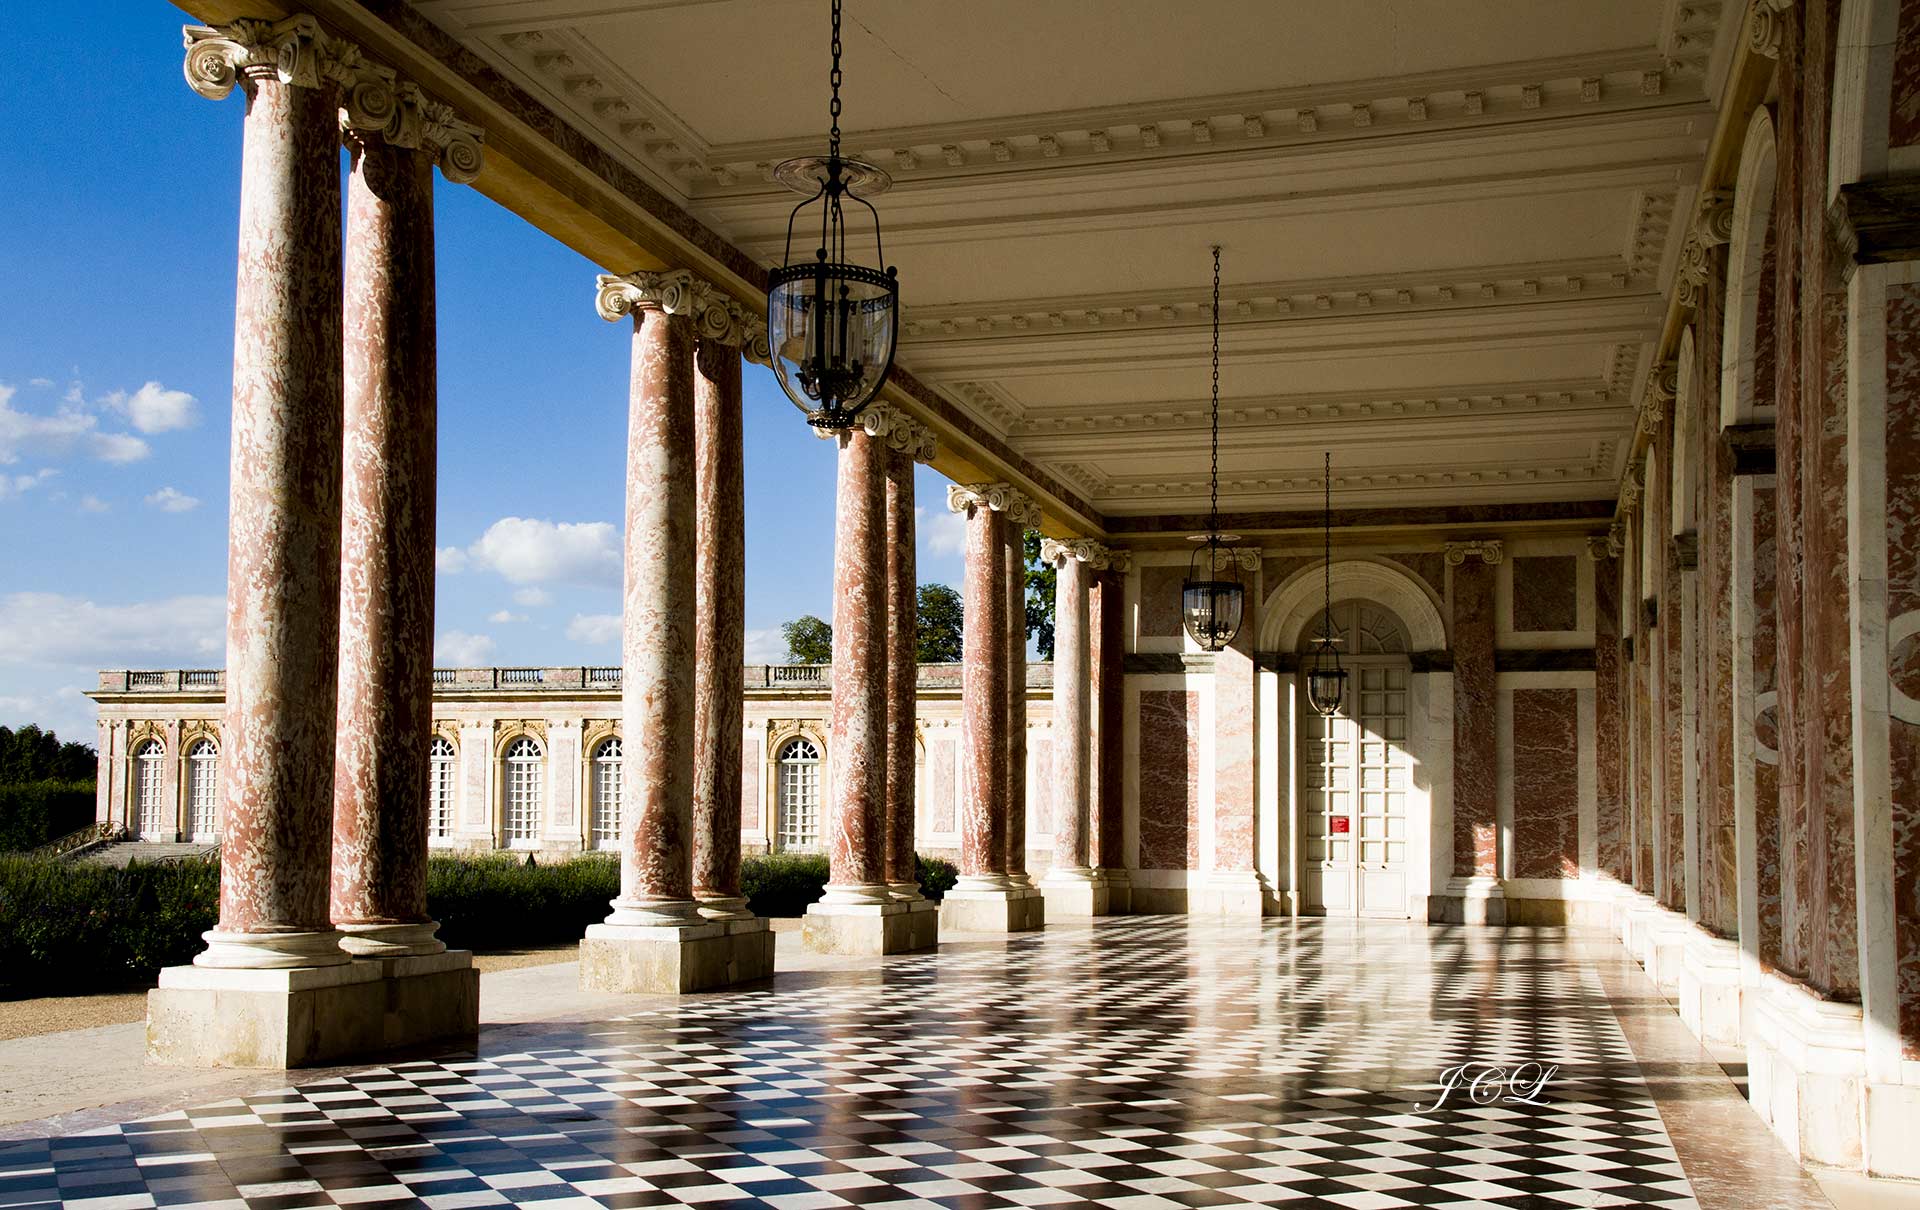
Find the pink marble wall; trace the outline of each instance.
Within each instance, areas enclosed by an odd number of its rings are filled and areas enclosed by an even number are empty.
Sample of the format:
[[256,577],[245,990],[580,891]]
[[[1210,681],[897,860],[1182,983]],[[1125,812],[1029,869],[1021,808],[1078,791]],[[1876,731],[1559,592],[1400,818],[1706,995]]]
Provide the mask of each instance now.
[[1496,805],[1497,757],[1494,567],[1471,555],[1452,570],[1454,694],[1454,873],[1461,876],[1496,877],[1498,835]]
[[1029,781],[1028,806],[1028,821],[1030,833],[1038,835],[1052,835],[1055,830],[1055,803],[1058,786],[1055,774],[1055,738],[1045,733],[1037,733],[1030,739],[1032,772]]
[[1144,638],[1177,637],[1183,633],[1181,605],[1181,587],[1186,575],[1184,566],[1145,566],[1140,569],[1139,636]]
[[[1886,311],[1887,404],[1886,413],[1887,615],[1890,621],[1920,611],[1920,286],[1906,285],[1890,288]],[[1920,1061],[1920,726],[1895,716],[1890,721],[1890,750],[1896,969],[1900,1029],[1906,1059]],[[1889,644],[1890,692],[1920,700],[1920,636],[1911,636]],[[1910,12],[1920,5],[1910,0],[1902,11],[1903,35]]]
[[1522,556],[1512,559],[1512,609],[1511,628],[1516,631],[1539,632],[1563,632],[1577,629],[1578,576],[1575,556]]
[[759,763],[759,752],[751,745],[761,743],[759,735],[750,736],[752,744],[743,745],[741,760],[741,827],[743,831],[760,831],[763,827],[763,778]]
[[1596,840],[1599,871],[1622,882],[1631,882],[1631,867],[1626,848],[1627,829],[1624,796],[1627,734],[1622,694],[1624,676],[1619,627],[1620,559],[1614,558],[1595,560],[1595,632]]
[[1570,688],[1517,688],[1512,691],[1513,776],[1512,797],[1514,876],[1524,878],[1574,878],[1580,875],[1578,853],[1578,690]]
[[1889,116],[1889,146],[1900,147],[1920,144],[1920,0],[1902,0],[1899,12]]
[[1199,864],[1199,801],[1198,693],[1177,690],[1143,690],[1140,695],[1139,720],[1139,817],[1140,869],[1196,869]]
[[1259,622],[1257,611],[1262,594],[1259,574],[1249,576],[1242,626],[1233,643],[1216,655],[1214,666],[1215,711],[1214,764],[1214,870],[1251,873],[1255,858],[1257,744],[1257,689],[1254,651]]
[[1437,596],[1444,595],[1446,582],[1446,568],[1443,554],[1436,552],[1389,554],[1389,559],[1406,567],[1418,575]]

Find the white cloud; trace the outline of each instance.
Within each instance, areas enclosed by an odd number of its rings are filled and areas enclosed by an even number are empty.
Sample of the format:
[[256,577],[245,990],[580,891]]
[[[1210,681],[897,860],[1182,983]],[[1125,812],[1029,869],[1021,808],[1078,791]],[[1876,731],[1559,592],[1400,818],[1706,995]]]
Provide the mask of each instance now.
[[159,490],[145,497],[145,503],[164,512],[175,513],[187,512],[199,507],[200,499],[185,494],[170,486],[164,486]]
[[53,379],[42,377],[36,377],[29,380],[28,385],[35,388],[48,388],[55,385]]
[[743,662],[747,664],[778,664],[786,662],[788,655],[786,641],[778,627],[762,629],[749,629],[745,635],[745,650]]
[[619,614],[598,614],[592,615],[576,614],[568,623],[565,633],[568,639],[577,642],[593,644],[604,644],[617,642],[621,634],[621,618]]
[[514,584],[533,584],[553,581],[618,587],[621,582],[622,556],[619,531],[606,522],[562,522],[508,517],[496,522],[465,552],[469,566],[496,572]]
[[82,512],[97,514],[109,511],[110,506],[96,495],[86,494],[79,502],[79,507]]
[[225,600],[218,596],[183,596],[125,605],[103,605],[81,598],[42,592],[20,592],[0,597],[0,663],[73,663],[95,667],[136,666],[143,661],[167,664],[219,663],[224,655]]
[[435,663],[441,666],[483,666],[488,663],[495,648],[495,642],[490,636],[459,631],[446,631],[437,636],[435,647]]
[[0,464],[16,462],[26,452],[55,456],[76,450],[101,460],[116,463],[136,462],[152,452],[145,441],[130,434],[98,432],[98,417],[86,411],[80,403],[70,398],[50,415],[19,411],[10,406],[17,389],[0,383]]
[[916,532],[929,551],[938,554],[962,554],[965,544],[965,515],[942,510],[933,514],[930,522],[924,506],[916,506]]
[[0,474],[0,502],[16,498],[48,481],[59,473],[56,468],[43,468],[35,473],[23,475],[12,475]]
[[110,407],[128,417],[134,428],[143,433],[152,434],[191,427],[198,422],[197,399],[187,392],[169,389],[156,381],[149,381],[131,395],[123,391],[110,392],[102,401]]
[[514,591],[513,600],[518,604],[529,607],[540,607],[551,603],[552,595],[545,590],[537,587],[528,587]]
[[497,624],[516,623],[522,623],[528,620],[527,615],[514,613],[503,609],[490,614],[488,618],[489,622]]
[[468,561],[465,551],[458,547],[439,547],[436,551],[436,570],[442,574],[456,574],[467,569]]

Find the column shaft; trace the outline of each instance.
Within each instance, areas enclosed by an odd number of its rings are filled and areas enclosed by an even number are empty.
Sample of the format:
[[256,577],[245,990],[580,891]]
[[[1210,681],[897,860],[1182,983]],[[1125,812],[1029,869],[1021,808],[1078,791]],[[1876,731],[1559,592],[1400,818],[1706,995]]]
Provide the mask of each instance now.
[[444,948],[426,911],[428,748],[432,717],[436,440],[435,305],[432,161],[425,155],[373,138],[354,140],[348,195],[345,303],[345,417],[337,744],[335,759],[332,913],[348,952],[370,956],[438,953]]
[[1092,802],[1097,825],[1097,864],[1104,873],[1125,872],[1123,779],[1124,755],[1122,712],[1122,663],[1124,644],[1124,575],[1119,569],[1102,571],[1095,579],[1090,607],[1090,621],[1094,748]]
[[1000,512],[978,503],[967,510],[963,656],[962,751],[960,838],[960,873],[964,882],[983,888],[1005,887],[1007,870],[1005,813],[1008,748],[1005,739],[1008,665],[1005,650],[1009,634],[1004,564],[1007,549]]
[[837,478],[831,742],[832,789],[828,830],[830,881],[824,903],[882,903],[888,898],[885,853],[887,770],[887,556],[885,547],[886,443],[857,427],[842,435]]
[[1027,663],[1025,523],[1012,510],[1003,518],[1006,546],[1004,581],[1007,600],[1006,627],[1006,700],[1005,847],[1006,871],[1011,885],[1032,886],[1026,863],[1027,835],[1026,803],[1027,793]]
[[1088,869],[1092,778],[1092,711],[1090,570],[1085,560],[1066,554],[1057,569],[1054,658],[1054,780],[1059,800],[1053,838],[1053,864],[1056,869],[1078,872]]
[[692,325],[687,316],[644,305],[635,309],[627,461],[623,627],[622,731],[624,752],[622,889],[609,925],[680,924],[693,915],[691,834],[693,805],[696,488]]
[[1452,567],[1454,674],[1454,872],[1457,877],[1497,878],[1496,771],[1494,628],[1494,570],[1484,559],[1470,555]]
[[747,915],[740,891],[744,654],[744,524],[742,372],[739,348],[702,338],[696,354],[695,394],[698,497],[696,595],[695,779],[693,797],[693,889],[705,915],[721,917]]
[[220,920],[197,964],[209,966],[308,966],[346,961],[328,914],[340,591],[340,495],[342,452],[342,336],[338,96],[335,88],[290,86],[269,73],[256,79],[244,129],[231,446],[226,678],[222,790],[224,822]]
[[886,878],[897,898],[920,898],[915,855],[916,743],[918,652],[916,541],[914,509],[914,458],[910,449],[890,448],[887,453],[886,509],[888,610],[886,645],[887,681]]

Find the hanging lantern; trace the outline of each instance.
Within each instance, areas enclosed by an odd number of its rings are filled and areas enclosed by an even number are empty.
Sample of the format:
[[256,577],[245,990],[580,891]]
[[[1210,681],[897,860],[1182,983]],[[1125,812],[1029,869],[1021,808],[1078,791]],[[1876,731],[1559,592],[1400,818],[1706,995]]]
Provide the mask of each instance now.
[[1212,246],[1213,261],[1210,514],[1207,533],[1194,538],[1201,543],[1191,558],[1188,573],[1182,587],[1182,616],[1186,631],[1205,651],[1218,652],[1232,643],[1240,628],[1244,612],[1245,588],[1239,578],[1238,556],[1231,544],[1235,536],[1220,533],[1218,509],[1220,246]]
[[[783,390],[816,429],[849,429],[886,381],[895,352],[898,309],[898,282],[895,268],[868,267],[849,260],[845,207],[848,198],[866,208],[874,221],[875,266],[884,263],[877,212],[867,198],[888,189],[891,179],[879,167],[840,155],[841,0],[832,0],[830,136],[828,155],[792,158],[774,168],[775,180],[807,197],[790,214],[783,265],[768,274],[768,328],[772,367]],[[819,241],[813,258],[794,261],[793,233],[803,210],[820,204]]]
[[1323,532],[1324,550],[1323,579],[1324,593],[1323,616],[1320,637],[1307,670],[1306,687],[1309,704],[1321,716],[1330,717],[1338,713],[1342,705],[1347,674],[1341,665],[1337,648],[1339,641],[1331,613],[1330,569],[1331,565],[1330,452],[1325,455]]

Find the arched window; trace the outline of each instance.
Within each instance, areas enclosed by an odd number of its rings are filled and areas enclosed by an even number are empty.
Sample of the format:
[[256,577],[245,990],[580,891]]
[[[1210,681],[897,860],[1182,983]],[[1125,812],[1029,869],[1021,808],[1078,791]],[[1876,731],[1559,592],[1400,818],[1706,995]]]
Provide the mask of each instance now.
[[505,828],[508,843],[529,843],[539,840],[543,783],[543,753],[538,743],[530,737],[523,736],[515,740],[507,751],[505,762]]
[[820,844],[819,821],[819,750],[811,740],[801,737],[792,739],[783,746],[777,759],[778,769],[778,842],[781,848],[816,847]]
[[452,743],[443,736],[435,736],[430,746],[429,809],[429,835],[433,838],[448,838],[453,833],[456,752]]
[[188,756],[188,791],[190,831],[195,841],[211,841],[217,837],[219,830],[219,757],[217,745],[210,739],[202,738],[190,748]]
[[164,749],[160,741],[150,739],[141,745],[135,752],[135,783],[138,831],[143,835],[157,835],[168,831],[163,793],[164,777]]
[[621,837],[621,808],[623,751],[621,739],[613,736],[602,742],[594,752],[592,787],[592,837],[595,847],[604,848],[617,847]]

